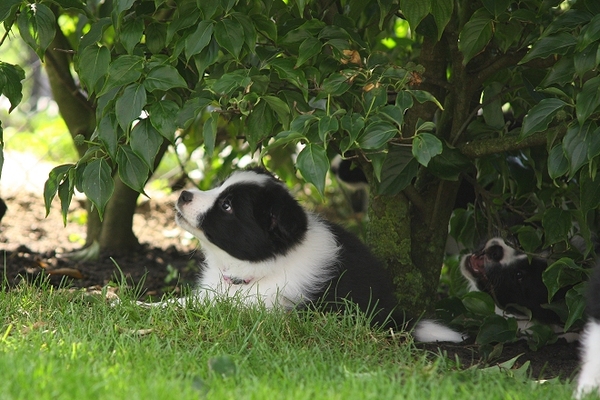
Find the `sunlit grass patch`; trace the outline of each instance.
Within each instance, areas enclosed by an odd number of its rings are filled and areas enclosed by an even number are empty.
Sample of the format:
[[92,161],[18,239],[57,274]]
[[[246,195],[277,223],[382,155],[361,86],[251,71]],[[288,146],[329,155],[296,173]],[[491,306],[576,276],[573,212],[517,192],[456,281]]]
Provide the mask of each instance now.
[[211,304],[202,303],[183,309],[173,304],[163,308],[143,308],[133,302],[131,293],[121,290],[121,302],[114,305],[97,295],[90,297],[82,291],[55,290],[43,284],[22,285],[10,291],[0,291],[0,368],[3,372],[0,391],[5,399],[82,399],[130,399],[134,398],[171,399],[224,398],[269,399],[275,398],[298,399],[320,398],[329,399],[519,399],[567,398],[572,391],[569,385],[556,381],[540,385],[522,374],[511,374],[498,370],[461,369],[454,361],[417,350],[406,335],[391,337],[388,333],[371,329],[363,316],[352,314],[339,316],[308,311],[291,312],[242,307],[234,300]]

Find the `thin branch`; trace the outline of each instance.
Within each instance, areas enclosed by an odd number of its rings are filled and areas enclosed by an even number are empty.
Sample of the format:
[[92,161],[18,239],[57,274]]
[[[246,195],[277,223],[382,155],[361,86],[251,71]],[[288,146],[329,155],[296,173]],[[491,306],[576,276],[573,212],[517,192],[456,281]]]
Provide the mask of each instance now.
[[525,85],[518,85],[513,87],[503,90],[484,102],[473,109],[459,129],[454,138],[452,138],[451,143],[454,146],[462,134],[467,128],[472,119],[476,116],[479,110],[495,101],[503,95],[508,92],[522,88]]
[[408,199],[422,214],[426,214],[427,208],[424,200],[411,183],[403,191],[403,193]]
[[559,125],[542,132],[537,132],[521,140],[515,135],[507,135],[497,138],[478,140],[460,145],[458,147],[462,154],[472,159],[479,158],[508,151],[514,151],[532,147],[545,145],[552,139],[563,137],[566,133],[566,125]]

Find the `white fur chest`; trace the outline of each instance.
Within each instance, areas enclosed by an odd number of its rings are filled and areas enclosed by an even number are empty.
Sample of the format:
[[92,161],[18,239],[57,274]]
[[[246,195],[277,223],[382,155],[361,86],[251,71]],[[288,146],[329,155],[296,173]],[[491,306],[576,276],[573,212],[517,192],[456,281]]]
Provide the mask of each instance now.
[[280,306],[290,308],[309,300],[311,294],[323,289],[323,285],[335,274],[334,268],[337,261],[338,247],[335,237],[318,217],[308,213],[308,228],[305,239],[287,253],[262,262],[253,262],[236,259],[221,249],[207,241],[205,237],[199,237],[205,257],[204,269],[196,292],[196,296],[212,298],[221,296],[238,298],[246,304],[263,304],[269,308]]

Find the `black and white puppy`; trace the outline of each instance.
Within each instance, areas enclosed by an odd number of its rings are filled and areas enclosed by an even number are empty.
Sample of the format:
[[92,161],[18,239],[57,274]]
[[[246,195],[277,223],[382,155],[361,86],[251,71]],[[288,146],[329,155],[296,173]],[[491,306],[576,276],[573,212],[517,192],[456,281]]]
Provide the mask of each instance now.
[[[477,290],[488,293],[494,300],[497,306],[502,310],[515,315],[525,316],[523,308],[528,309],[531,313],[531,317],[537,321],[549,324],[560,324],[560,318],[555,312],[544,307],[548,302],[548,291],[541,276],[548,266],[547,260],[537,257],[531,257],[507,245],[503,239],[499,238],[489,239],[482,250],[463,257],[460,264],[461,272],[468,282],[471,291]],[[565,297],[565,290],[556,293],[555,298]]]
[[[194,298],[239,297],[246,304],[262,304],[270,308],[276,307],[293,308],[311,305],[320,306],[327,310],[341,310],[347,300],[351,300],[363,311],[372,316],[374,324],[402,327],[405,321],[405,315],[398,310],[392,282],[385,269],[360,240],[339,226],[323,220],[300,206],[283,183],[262,169],[236,171],[217,188],[208,191],[188,190],[182,191],[176,205],[178,224],[198,238],[205,259],[197,288],[194,293]],[[463,341],[462,335],[431,320],[421,320],[414,325],[413,335],[419,341]],[[182,304],[190,299],[180,299]]]
[[575,397],[579,399],[585,395],[590,393],[594,393],[600,397],[600,263],[598,263],[595,268],[588,287],[587,300],[587,309],[588,319],[582,336],[580,342],[582,354],[582,364],[577,386]]

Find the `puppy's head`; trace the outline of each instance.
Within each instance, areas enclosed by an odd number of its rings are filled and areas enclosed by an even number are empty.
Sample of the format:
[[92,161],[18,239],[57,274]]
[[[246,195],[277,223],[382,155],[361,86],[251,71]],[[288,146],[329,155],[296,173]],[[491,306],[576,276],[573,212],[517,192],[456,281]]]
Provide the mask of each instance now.
[[468,280],[472,290],[478,290],[486,292],[491,295],[499,307],[512,313],[523,314],[523,308],[528,308],[533,317],[544,322],[557,322],[558,316],[553,312],[541,306],[548,303],[548,292],[542,278],[542,274],[548,265],[545,259],[534,257],[530,258],[525,254],[507,245],[502,238],[493,238],[487,242],[483,249],[465,257],[461,261],[461,271],[464,277]]
[[281,182],[265,171],[261,170],[247,170],[235,172],[218,188],[206,191],[194,189],[182,191],[176,205],[176,220],[178,224],[198,238],[201,243],[214,245],[237,259],[249,261],[263,261],[286,253],[304,238],[307,227],[307,218],[304,211]]

